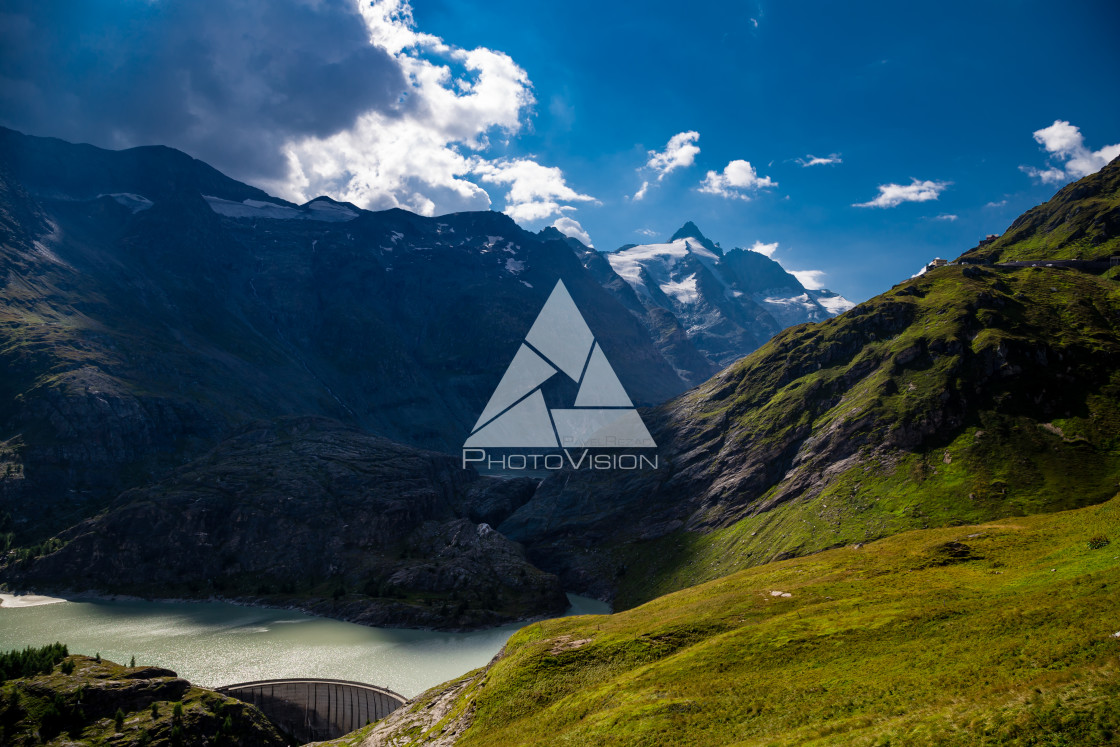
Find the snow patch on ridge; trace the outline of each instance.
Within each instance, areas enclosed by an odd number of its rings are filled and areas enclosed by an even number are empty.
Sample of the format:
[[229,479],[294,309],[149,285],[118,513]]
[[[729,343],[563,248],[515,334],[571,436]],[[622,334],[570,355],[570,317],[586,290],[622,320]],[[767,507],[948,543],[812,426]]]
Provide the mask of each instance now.
[[99,195],[98,198],[108,196],[125,207],[130,209],[133,214],[149,209],[155,204],[152,201],[142,195],[131,193],[112,193]]
[[308,217],[311,219],[332,222],[343,222],[351,220],[358,217],[358,213],[346,206],[322,200],[316,200],[311,202],[306,206],[316,214]]
[[345,222],[357,217],[358,213],[346,206],[332,203],[325,200],[315,200],[299,208],[292,207],[270,202],[250,199],[237,202],[203,194],[203,198],[214,212],[225,217],[240,218],[293,220],[312,220],[328,222]]
[[646,277],[652,279],[661,292],[682,304],[692,304],[698,300],[697,282],[695,273],[685,278],[674,277],[674,273],[679,261],[690,255],[695,256],[718,277],[714,264],[719,258],[695,239],[682,238],[669,243],[642,245],[605,255],[613,270],[638,292],[648,297],[653,296],[646,284]]
[[854,307],[856,304],[842,296],[826,289],[821,289],[817,291],[809,291],[815,298],[816,302],[825,308],[831,315],[838,315]]
[[695,303],[698,299],[699,295],[697,288],[697,282],[695,272],[687,277],[678,281],[669,281],[659,285],[662,292],[673,298],[679,303],[686,305]]

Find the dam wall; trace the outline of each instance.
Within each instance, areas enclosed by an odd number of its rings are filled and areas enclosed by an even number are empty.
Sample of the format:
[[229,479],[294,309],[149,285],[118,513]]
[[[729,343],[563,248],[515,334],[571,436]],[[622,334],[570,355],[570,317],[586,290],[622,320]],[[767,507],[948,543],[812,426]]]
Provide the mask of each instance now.
[[241,683],[220,687],[217,691],[256,706],[278,726],[301,743],[334,739],[384,717],[404,704],[407,699],[387,689],[361,683],[337,680],[290,678]]

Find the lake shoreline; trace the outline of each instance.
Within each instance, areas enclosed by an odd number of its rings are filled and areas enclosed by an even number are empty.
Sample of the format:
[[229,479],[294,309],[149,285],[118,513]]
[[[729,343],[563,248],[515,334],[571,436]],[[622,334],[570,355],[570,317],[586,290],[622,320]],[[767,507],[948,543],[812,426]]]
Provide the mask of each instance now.
[[[136,595],[93,591],[56,590],[46,591],[27,590],[23,591],[7,591],[0,593],[0,609],[14,609],[73,601],[137,602],[176,604],[203,603],[218,603],[250,608],[297,612],[313,617],[362,625],[369,628],[423,631],[445,633],[466,633],[500,629],[505,626],[517,624],[522,626],[558,617],[572,616],[577,605],[572,598],[588,599],[571,592],[565,592],[570,605],[561,615],[541,615],[525,618],[504,620],[495,624],[470,627],[448,627],[422,626],[381,622],[370,622],[343,615],[325,614],[320,610],[295,604],[274,604],[251,598],[231,598],[214,595],[194,598],[174,597],[145,597]],[[577,613],[582,614],[608,614],[612,612],[608,603],[598,600],[592,600],[607,605],[608,611],[604,613]]]
[[62,598],[29,593],[25,594],[11,593],[0,593],[0,608],[6,608],[11,609],[40,606],[65,602],[70,600]]

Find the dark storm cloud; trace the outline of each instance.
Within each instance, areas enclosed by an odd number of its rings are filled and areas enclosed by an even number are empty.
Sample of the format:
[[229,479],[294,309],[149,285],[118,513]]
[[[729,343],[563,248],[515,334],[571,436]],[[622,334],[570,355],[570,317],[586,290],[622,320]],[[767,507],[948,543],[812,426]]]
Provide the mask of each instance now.
[[351,0],[86,0],[8,0],[0,11],[0,123],[33,134],[51,135],[108,147],[161,143],[178,147],[242,179],[279,178],[287,169],[279,148],[288,137],[304,135],[326,136],[349,126],[362,111],[386,110],[404,92],[405,79],[395,59],[369,44],[367,31]]

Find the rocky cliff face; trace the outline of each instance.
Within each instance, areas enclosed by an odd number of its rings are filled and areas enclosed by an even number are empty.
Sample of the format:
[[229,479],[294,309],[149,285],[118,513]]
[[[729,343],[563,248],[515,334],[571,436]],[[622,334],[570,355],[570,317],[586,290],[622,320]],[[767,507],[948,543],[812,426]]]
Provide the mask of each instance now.
[[149,596],[223,597],[280,606],[294,605],[313,612],[372,625],[465,629],[564,612],[568,604],[556,576],[542,572],[526,560],[522,549],[492,528],[531,496],[535,484],[528,480],[484,478],[462,468],[453,457],[408,448],[320,418],[291,418],[249,425],[211,451],[150,486],[123,493],[109,512],[80,523],[59,535],[60,549],[15,564],[4,573],[10,583],[38,588],[108,591]]

